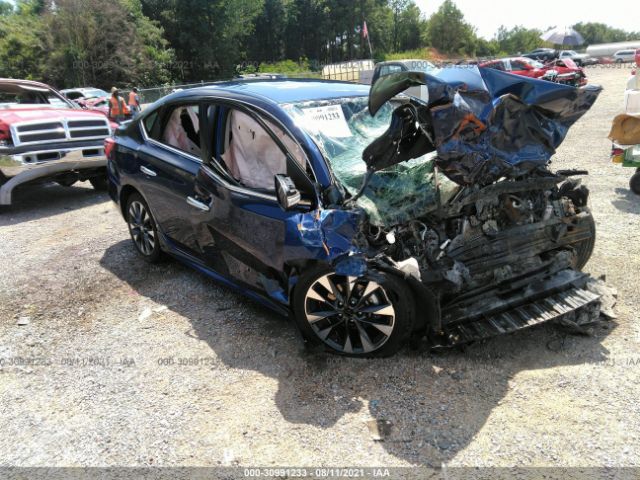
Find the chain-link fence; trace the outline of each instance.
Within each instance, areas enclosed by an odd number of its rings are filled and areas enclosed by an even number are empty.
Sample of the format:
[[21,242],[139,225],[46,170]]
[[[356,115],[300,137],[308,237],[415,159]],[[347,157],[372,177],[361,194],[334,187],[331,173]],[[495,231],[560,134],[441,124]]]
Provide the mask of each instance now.
[[215,84],[215,81],[202,81],[198,83],[181,84],[140,89],[139,88],[140,103],[144,105],[150,104],[167,95],[176,91],[192,88]]

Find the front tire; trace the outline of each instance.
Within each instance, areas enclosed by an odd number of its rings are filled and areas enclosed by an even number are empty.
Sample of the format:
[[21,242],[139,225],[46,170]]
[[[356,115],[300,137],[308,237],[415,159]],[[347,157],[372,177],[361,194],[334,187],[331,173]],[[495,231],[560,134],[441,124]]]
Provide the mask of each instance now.
[[348,277],[336,274],[329,266],[321,266],[303,274],[294,292],[293,305],[295,320],[303,335],[313,345],[324,345],[330,352],[342,355],[356,357],[385,357],[396,353],[407,341],[413,330],[415,315],[414,300],[409,287],[405,282],[390,274],[379,272],[361,277]]
[[139,193],[133,193],[128,198],[125,211],[126,213],[126,219],[131,238],[138,253],[142,256],[144,260],[150,263],[156,263],[161,260],[162,253],[160,247],[156,222],[152,215],[146,202]]

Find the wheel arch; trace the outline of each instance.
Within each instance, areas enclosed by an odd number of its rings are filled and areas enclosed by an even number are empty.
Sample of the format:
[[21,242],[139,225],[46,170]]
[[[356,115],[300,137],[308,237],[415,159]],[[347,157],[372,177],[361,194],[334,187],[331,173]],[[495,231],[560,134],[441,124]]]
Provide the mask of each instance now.
[[126,218],[126,206],[128,199],[132,194],[136,193],[144,198],[144,196],[139,190],[134,187],[130,185],[126,185],[121,188],[119,199],[119,205],[121,213]]

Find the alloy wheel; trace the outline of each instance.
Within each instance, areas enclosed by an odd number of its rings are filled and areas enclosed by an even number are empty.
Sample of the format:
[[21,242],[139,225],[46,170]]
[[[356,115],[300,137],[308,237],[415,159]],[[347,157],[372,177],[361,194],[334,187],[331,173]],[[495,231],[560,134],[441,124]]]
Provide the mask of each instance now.
[[153,220],[144,204],[138,201],[132,201],[129,207],[128,216],[128,223],[132,238],[138,249],[142,254],[148,256],[152,254],[155,248],[156,236],[153,226]]
[[343,276],[330,272],[318,278],[307,290],[304,302],[306,320],[317,337],[333,349],[346,354],[366,354],[376,351],[386,343],[394,329],[396,315],[395,310],[383,286],[374,281],[359,277]]

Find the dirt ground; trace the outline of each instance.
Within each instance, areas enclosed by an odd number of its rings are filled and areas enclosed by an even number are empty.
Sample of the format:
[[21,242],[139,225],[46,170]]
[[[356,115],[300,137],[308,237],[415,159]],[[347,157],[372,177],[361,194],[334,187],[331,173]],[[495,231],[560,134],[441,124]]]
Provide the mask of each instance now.
[[[96,193],[88,184],[27,188],[18,194],[15,205],[0,212],[0,465],[33,466],[442,466],[640,466],[640,338],[638,288],[640,265],[640,198],[629,192],[628,181],[632,171],[609,163],[610,143],[606,138],[612,117],[621,110],[628,70],[590,68],[590,81],[606,88],[592,110],[575,126],[553,160],[552,168],[585,168],[598,230],[594,255],[586,268],[594,276],[606,275],[607,282],[618,290],[617,320],[598,328],[594,337],[570,336],[548,325],[445,353],[407,351],[387,360],[356,360],[306,353],[290,323],[175,261],[151,267],[135,256],[123,219],[105,194]],[[389,421],[390,430],[382,442],[374,440],[367,423],[373,420]]]

